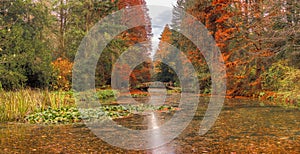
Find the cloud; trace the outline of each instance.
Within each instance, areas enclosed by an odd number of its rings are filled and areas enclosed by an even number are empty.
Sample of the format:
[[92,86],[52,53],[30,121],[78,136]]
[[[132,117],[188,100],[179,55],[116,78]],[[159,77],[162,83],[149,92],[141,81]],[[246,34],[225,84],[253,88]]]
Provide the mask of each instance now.
[[156,6],[148,6],[149,11],[149,15],[151,19],[152,29],[153,36],[152,40],[152,44],[153,50],[157,50],[156,49],[158,45],[160,36],[163,31],[164,28],[166,24],[170,24],[172,19],[172,7]]
[[153,35],[152,40],[152,47],[153,51],[152,51],[151,55],[154,55],[158,46],[159,42],[159,39],[163,31],[166,24],[170,24],[172,19],[172,14],[173,6],[176,4],[177,0],[146,0],[147,6],[148,4],[149,13],[150,19],[151,17],[152,31]]

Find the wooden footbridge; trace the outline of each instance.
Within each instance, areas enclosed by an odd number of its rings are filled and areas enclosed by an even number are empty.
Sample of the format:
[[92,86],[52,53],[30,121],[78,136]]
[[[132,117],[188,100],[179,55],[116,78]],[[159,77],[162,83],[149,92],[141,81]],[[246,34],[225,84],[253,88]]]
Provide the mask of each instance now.
[[146,83],[142,83],[136,86],[138,90],[139,89],[145,91],[147,91],[149,87],[153,88],[157,88],[161,89],[165,88],[169,90],[171,90],[175,89],[174,84],[171,82],[144,82]]

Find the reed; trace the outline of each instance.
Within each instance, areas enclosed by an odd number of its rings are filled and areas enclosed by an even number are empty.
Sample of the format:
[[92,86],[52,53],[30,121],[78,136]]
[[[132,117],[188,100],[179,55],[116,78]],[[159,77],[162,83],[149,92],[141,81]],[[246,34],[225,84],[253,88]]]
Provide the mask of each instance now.
[[24,120],[24,117],[29,114],[37,110],[44,110],[50,107],[54,109],[55,109],[63,107],[68,107],[75,106],[75,103],[71,93],[69,92],[60,91],[54,92],[50,92],[46,90],[40,90],[22,89],[24,90],[5,92],[7,91],[0,91],[0,121],[20,121]]

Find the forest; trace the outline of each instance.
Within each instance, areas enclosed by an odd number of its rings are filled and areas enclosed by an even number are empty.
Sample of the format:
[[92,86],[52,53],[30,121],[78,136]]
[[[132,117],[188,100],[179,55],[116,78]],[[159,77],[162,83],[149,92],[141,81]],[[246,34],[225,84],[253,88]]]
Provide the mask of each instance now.
[[[165,42],[171,44],[186,55],[197,71],[201,93],[210,95],[211,89],[211,75],[203,55],[191,41],[176,30],[176,26],[189,26],[179,24],[186,22],[179,18],[181,9],[192,15],[206,27],[213,37],[222,54],[226,67],[227,93],[228,97],[244,96],[249,97],[260,97],[268,99],[280,98],[284,101],[291,102],[297,106],[300,102],[299,98],[300,54],[299,3],[293,0],[236,0],[187,1],[179,0],[173,10],[172,23],[165,25],[156,54],[166,60],[172,58],[172,51],[161,44]],[[81,41],[93,26],[104,17],[125,7],[139,5],[146,6],[146,2],[142,0],[131,1],[121,0],[117,1],[111,0],[101,1],[91,0],[87,1],[59,0],[52,1],[44,0],[16,0],[12,1],[4,0],[1,4],[0,32],[1,36],[0,51],[0,91],[18,91],[22,89],[37,89],[55,91],[68,91],[72,89],[72,70],[75,56]],[[140,10],[140,17],[144,20],[145,26],[136,27],[123,32],[113,39],[105,49],[98,61],[95,77],[95,83],[97,88],[109,87],[113,65],[121,54],[134,44],[141,42],[150,42],[152,36],[151,21],[146,7]],[[152,64],[150,60],[135,68],[130,77],[130,83],[132,88],[141,83],[156,80],[164,82],[171,82],[175,85],[180,85],[176,74],[171,67],[159,62]],[[152,49],[149,44],[148,51],[143,54],[149,54]],[[131,58],[135,58],[133,54]]]
[[[293,0],[224,0],[192,1],[178,0],[173,9],[172,22],[164,27],[155,56],[160,57],[165,60],[172,59],[172,50],[162,44],[166,43],[171,44],[185,54],[195,67],[199,81],[200,92],[208,96],[211,92],[211,74],[205,59],[197,47],[187,38],[175,29],[179,27],[190,26],[182,23],[190,23],[180,18],[180,11],[184,11],[193,16],[205,26],[212,36],[221,52],[226,68],[226,77],[227,97],[251,97],[291,104],[299,106],[300,102],[299,92],[300,88],[300,20],[300,4]],[[120,55],[129,48],[137,43],[144,42],[150,42],[152,37],[151,20],[145,1],[141,0],[130,1],[126,0],[115,1],[111,0],[102,1],[92,0],[85,1],[81,0],[2,0],[0,14],[0,32],[1,36],[0,49],[0,89],[2,94],[29,90],[36,91],[72,91],[72,73],[74,61],[80,43],[84,37],[97,22],[110,14],[127,7],[139,5],[143,6],[139,11],[139,17],[144,21],[144,26],[135,27],[121,33],[110,42],[103,52],[98,61],[95,76],[96,87],[100,89],[109,89],[111,82],[111,74],[113,66]],[[171,67],[159,61],[153,63],[150,59],[141,64],[132,71],[130,77],[130,86],[134,90],[139,84],[152,81],[168,82],[180,86],[177,75]],[[152,48],[150,43],[143,54],[150,55]],[[139,58],[135,54],[129,58]],[[108,33],[105,37],[111,38]],[[118,25],[109,25],[113,27]],[[129,71],[125,69],[121,71]]]
[[[182,9],[197,18],[209,31],[215,40],[222,53],[223,58],[226,64],[227,96],[249,96],[258,95],[262,92],[266,93],[282,93],[289,92],[294,94],[299,91],[299,61],[300,57],[299,10],[299,4],[293,0],[270,0],[266,1],[246,0],[235,1],[231,0],[216,0],[201,2],[179,0],[173,10],[172,24],[166,25],[161,37],[161,41],[171,44],[187,55],[197,70],[202,93],[210,93],[210,73],[201,53],[193,43],[175,30],[181,21],[177,10]],[[62,0],[51,1],[43,0],[28,0],[24,1],[18,0],[13,1],[3,0],[1,4],[1,19],[0,70],[1,74],[0,81],[1,89],[8,91],[30,88],[34,88],[54,90],[71,90],[72,67],[76,53],[82,39],[95,24],[104,17],[127,6],[146,5],[145,1],[127,1],[123,0],[117,1],[84,1]],[[139,42],[150,41],[152,35],[150,18],[146,9],[140,11],[146,26],[136,27],[124,32],[114,39],[105,50],[99,60],[96,72],[96,87],[109,86],[112,67],[119,55],[129,47]],[[157,72],[150,78],[150,67],[143,64],[131,74],[131,85],[152,80],[157,80],[176,83],[176,76],[170,67],[160,64],[155,64]],[[162,55],[167,59],[172,53],[161,46],[157,51],[157,55]]]

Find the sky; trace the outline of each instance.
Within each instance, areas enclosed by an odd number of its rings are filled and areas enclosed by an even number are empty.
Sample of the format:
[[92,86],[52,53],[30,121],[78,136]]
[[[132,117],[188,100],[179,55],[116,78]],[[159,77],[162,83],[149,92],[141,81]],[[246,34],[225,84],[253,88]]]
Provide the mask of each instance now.
[[146,0],[147,5],[156,5],[167,6],[172,7],[172,4],[175,5],[177,1],[178,0]]
[[153,50],[151,54],[151,57],[153,57],[158,46],[159,40],[163,31],[165,25],[171,23],[172,15],[172,9],[176,4],[177,0],[146,0],[146,3],[148,7],[149,11],[149,15],[151,19],[152,29],[153,36],[152,39],[152,46]]

